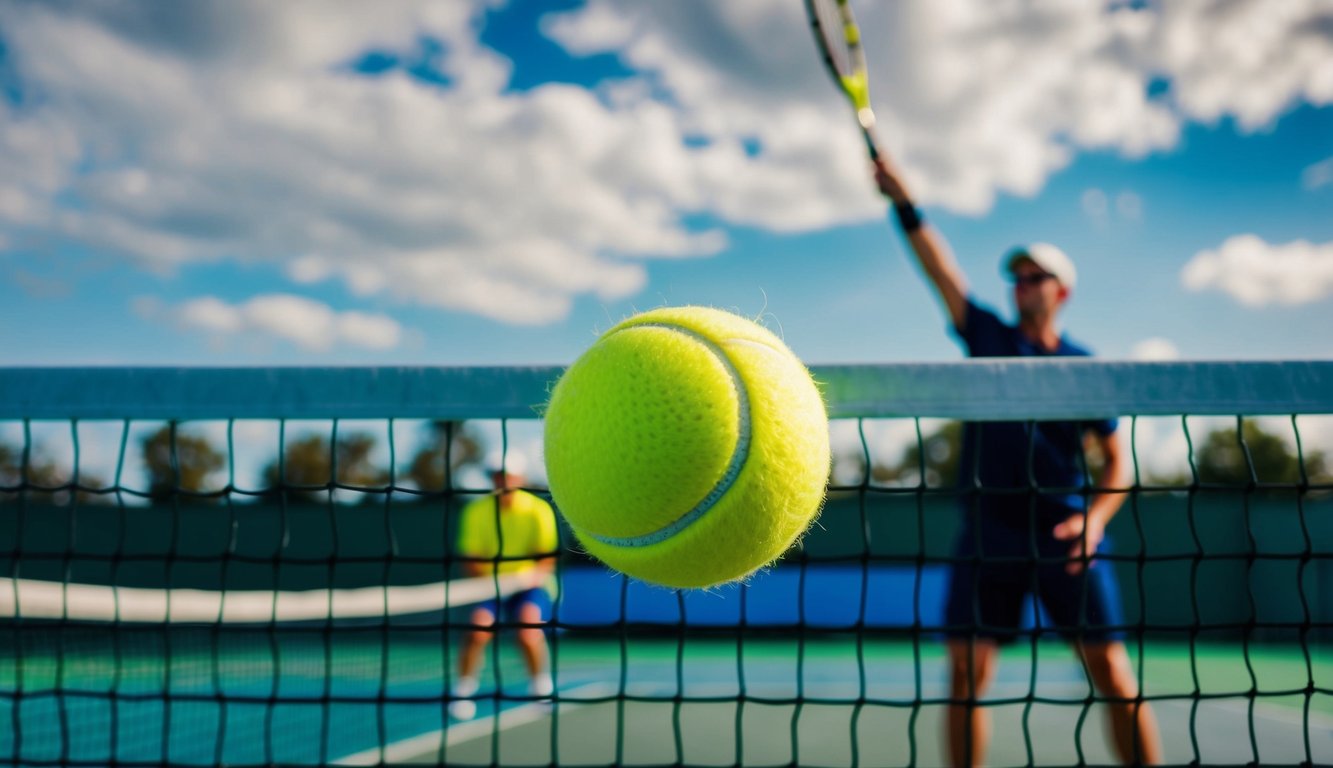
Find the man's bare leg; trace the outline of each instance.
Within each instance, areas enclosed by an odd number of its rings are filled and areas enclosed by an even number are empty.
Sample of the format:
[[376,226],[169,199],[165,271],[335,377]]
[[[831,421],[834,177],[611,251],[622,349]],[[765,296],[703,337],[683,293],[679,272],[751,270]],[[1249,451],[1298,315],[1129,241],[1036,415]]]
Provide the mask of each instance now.
[[994,676],[999,649],[994,641],[985,639],[969,640],[950,640],[948,646],[950,661],[950,698],[958,703],[950,704],[948,712],[947,736],[951,765],[956,767],[981,765],[990,739],[990,713],[976,703],[984,694]]
[[1124,764],[1160,765],[1162,759],[1160,739],[1156,720],[1148,703],[1132,701],[1139,695],[1138,682],[1123,643],[1117,642],[1081,643],[1077,648],[1095,688],[1106,698],[1128,700],[1107,702],[1115,750]]

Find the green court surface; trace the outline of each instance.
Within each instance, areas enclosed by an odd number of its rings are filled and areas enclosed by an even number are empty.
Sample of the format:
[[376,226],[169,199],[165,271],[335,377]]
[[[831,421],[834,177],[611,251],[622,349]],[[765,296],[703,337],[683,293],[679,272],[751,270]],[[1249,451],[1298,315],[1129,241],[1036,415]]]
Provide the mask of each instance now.
[[[939,644],[879,640],[711,637],[606,639],[563,633],[553,639],[557,700],[537,703],[526,696],[521,664],[508,643],[491,656],[476,719],[458,723],[447,718],[443,693],[453,661],[439,631],[338,630],[287,636],[263,632],[215,634],[206,629],[129,633],[114,641],[105,633],[78,634],[65,627],[58,643],[9,633],[0,648],[0,724],[0,759],[20,764],[129,762],[190,764],[445,763],[453,765],[659,765],[941,765],[946,671]],[[1333,654],[1322,652],[1307,662],[1297,646],[1201,645],[1153,644],[1144,653],[1143,680],[1161,724],[1168,763],[1333,762],[1333,696],[1304,691],[1333,686]],[[1111,764],[1102,713],[1066,645],[1042,642],[1018,644],[1005,651],[997,680],[986,700],[995,717],[989,764]]]
[[[383,755],[366,753],[357,759],[473,765],[605,764],[784,765],[943,765],[945,658],[939,645],[921,645],[919,678],[912,645],[906,643],[806,642],[765,641],[745,644],[738,655],[735,642],[689,640],[682,646],[674,642],[581,645],[562,649],[562,670],[579,680],[558,706],[529,705],[389,747]],[[1333,657],[1325,653],[1307,665],[1301,654],[1270,647],[1245,652],[1240,646],[1201,646],[1192,656],[1187,645],[1156,645],[1144,652],[1146,695],[1167,698],[1152,703],[1161,723],[1168,763],[1288,763],[1333,761],[1333,696],[1319,695],[1307,696],[1265,694],[1305,689],[1311,680],[1325,689],[1333,677]],[[1114,763],[1100,706],[1088,702],[1089,689],[1070,651],[1061,644],[1037,646],[1035,673],[1031,645],[1009,648],[990,696],[995,731],[987,762],[996,765]],[[581,682],[597,667],[615,669],[616,676],[591,683]],[[1201,698],[1196,701],[1193,670],[1197,670]],[[1252,670],[1259,695],[1251,700]]]

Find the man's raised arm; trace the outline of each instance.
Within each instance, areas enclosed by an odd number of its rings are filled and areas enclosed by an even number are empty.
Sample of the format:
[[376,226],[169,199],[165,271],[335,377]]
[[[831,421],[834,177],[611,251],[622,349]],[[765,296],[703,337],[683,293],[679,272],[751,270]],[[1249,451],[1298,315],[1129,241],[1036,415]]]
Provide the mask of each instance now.
[[963,273],[947,244],[936,230],[922,220],[897,170],[882,154],[875,162],[875,180],[881,192],[893,202],[900,224],[922,268],[933,284],[943,301],[954,326],[962,331],[966,317],[967,283]]

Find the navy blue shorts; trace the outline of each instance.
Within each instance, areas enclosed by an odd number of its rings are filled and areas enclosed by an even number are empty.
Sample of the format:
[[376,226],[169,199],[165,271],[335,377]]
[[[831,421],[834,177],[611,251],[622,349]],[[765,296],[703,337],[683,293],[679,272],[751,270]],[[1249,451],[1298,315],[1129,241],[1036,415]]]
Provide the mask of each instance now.
[[550,617],[551,602],[550,595],[545,589],[539,587],[520,591],[509,595],[500,600],[489,600],[478,604],[478,608],[488,611],[491,615],[500,618],[503,610],[503,619],[508,622],[518,621],[521,607],[530,603],[538,606],[543,622]]
[[[1069,574],[1065,569],[1072,542],[1059,541],[1043,530],[1036,537],[1038,557],[1033,557],[1031,532],[998,524],[983,524],[979,526],[964,525],[955,546],[955,556],[964,559],[952,565],[946,609],[946,635],[952,638],[988,638],[1004,644],[1019,638],[1024,606],[1034,596],[1046,610],[1047,620],[1038,617],[1040,631],[1053,631],[1070,640],[1105,642],[1123,639],[1123,612],[1112,563],[1098,560],[1079,574]],[[1110,549],[1110,539],[1105,537],[1096,552],[1106,554]]]

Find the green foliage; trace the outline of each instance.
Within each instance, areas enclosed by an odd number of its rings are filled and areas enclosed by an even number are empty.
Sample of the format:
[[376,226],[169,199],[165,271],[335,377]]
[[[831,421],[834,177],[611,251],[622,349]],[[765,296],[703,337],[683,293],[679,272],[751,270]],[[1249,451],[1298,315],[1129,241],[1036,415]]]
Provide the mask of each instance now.
[[[269,498],[286,492],[289,499],[310,502],[327,502],[334,481],[332,467],[337,464],[337,485],[378,489],[386,488],[391,480],[388,469],[375,465],[376,438],[370,434],[340,434],[335,451],[331,450],[329,437],[313,433],[288,442],[280,463],[275,456],[262,471]],[[213,446],[206,437],[167,424],[139,441],[150,503],[216,503],[227,491],[217,475],[228,466],[225,452]],[[434,493],[453,488],[458,472],[482,464],[485,443],[467,421],[435,421],[426,427],[421,444],[400,476],[420,490]],[[12,503],[21,499],[48,504],[68,504],[71,497],[72,471],[45,456],[37,445],[25,458],[22,446],[0,443],[0,503]],[[79,491],[76,496],[81,503],[116,503],[116,494]],[[80,487],[106,488],[107,482],[85,472],[79,478]],[[338,501],[363,500],[370,495],[355,497],[354,492],[336,491]]]
[[[0,504],[15,502],[21,498],[35,502],[59,505],[69,504],[71,498],[71,486],[74,481],[73,472],[54,461],[39,454],[26,457],[22,448],[0,443],[0,488],[22,490],[0,491]],[[74,495],[78,502],[96,504],[109,503],[110,496],[80,490]],[[95,476],[85,474],[78,478],[79,486],[86,488],[100,488],[105,486],[105,482]]]
[[[0,444],[0,487],[15,488],[25,484],[29,486],[52,487],[63,485],[67,482],[67,474],[54,463],[39,457],[29,457],[25,468],[23,452],[21,448]],[[5,497],[17,495],[8,492]]]
[[409,465],[407,476],[419,490],[427,492],[439,492],[453,487],[456,475],[464,467],[481,465],[484,450],[481,440],[465,421],[434,421],[428,425],[422,446]]
[[336,484],[360,488],[383,488],[389,484],[389,470],[374,465],[371,456],[375,448],[375,439],[372,435],[356,433],[338,436],[336,446],[331,447],[329,438],[319,434],[311,434],[288,443],[281,462],[274,460],[264,470],[265,485],[274,493],[285,493],[288,499],[311,502],[327,501],[334,482],[334,469],[336,465]]
[[212,476],[226,466],[226,457],[201,435],[183,433],[177,425],[167,424],[141,441],[142,452],[149,482],[149,499],[154,503],[165,503],[177,497],[194,501],[215,500],[207,497],[193,497],[188,494],[200,494],[219,489],[210,481]]
[[[1243,422],[1240,440],[1236,428],[1214,430],[1195,441],[1194,459],[1199,481],[1206,484],[1245,485],[1251,481],[1251,467],[1259,483],[1295,485],[1302,481],[1301,462],[1291,442],[1281,435],[1264,430],[1258,421],[1249,418]],[[919,443],[912,441],[898,458],[872,455],[870,481],[877,485],[914,486],[921,482],[924,466],[924,484],[930,487],[953,487],[957,484],[963,427],[962,422],[947,422],[934,432],[924,435]],[[1310,483],[1323,484],[1333,482],[1333,468],[1324,452],[1306,446],[1303,451],[1305,477]],[[1153,485],[1188,486],[1193,482],[1190,473],[1162,473],[1149,466],[1141,467],[1143,476]],[[1092,478],[1099,476],[1102,459],[1096,440],[1089,440],[1085,446],[1085,455]],[[860,453],[838,455],[838,462],[854,462],[859,470],[863,468]]]
[[[1253,479],[1261,483],[1297,484],[1302,480],[1301,464],[1297,454],[1285,439],[1262,429],[1257,421],[1245,420],[1239,432],[1234,428],[1218,430],[1210,433],[1196,449],[1195,464],[1200,482],[1233,485],[1245,485]],[[1304,452],[1306,478],[1313,482],[1328,482],[1329,473],[1325,455],[1319,450],[1308,450]]]

